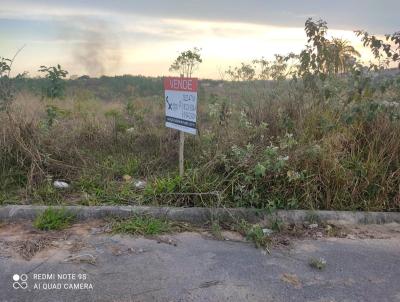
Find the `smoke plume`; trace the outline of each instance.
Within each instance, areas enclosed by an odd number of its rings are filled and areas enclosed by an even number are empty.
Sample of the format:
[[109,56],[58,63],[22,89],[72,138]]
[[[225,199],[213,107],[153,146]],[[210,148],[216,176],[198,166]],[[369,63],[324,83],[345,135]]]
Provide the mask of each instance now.
[[88,75],[97,77],[102,75],[116,73],[120,65],[121,57],[121,52],[119,40],[116,33],[106,21],[82,19],[81,18],[73,21],[73,32],[69,31],[67,36],[74,41],[71,45],[71,52],[74,64],[81,69]]

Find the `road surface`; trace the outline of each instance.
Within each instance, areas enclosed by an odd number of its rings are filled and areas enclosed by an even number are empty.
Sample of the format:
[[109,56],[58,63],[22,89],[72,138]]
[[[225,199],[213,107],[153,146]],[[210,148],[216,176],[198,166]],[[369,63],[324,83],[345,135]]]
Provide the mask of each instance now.
[[[176,234],[150,239],[101,233],[95,224],[78,225],[65,232],[49,233],[38,232],[23,224],[13,224],[0,227],[0,301],[28,301],[32,302],[57,301],[241,301],[372,301],[400,301],[400,227],[396,224],[381,226],[361,226],[355,235],[349,235],[345,238],[329,238],[293,240],[290,247],[272,248],[269,253],[231,234],[225,235],[232,240],[215,240],[209,234],[196,232]],[[309,265],[310,258],[322,258],[327,262],[325,269],[317,270]],[[26,240],[36,239],[35,243]]]

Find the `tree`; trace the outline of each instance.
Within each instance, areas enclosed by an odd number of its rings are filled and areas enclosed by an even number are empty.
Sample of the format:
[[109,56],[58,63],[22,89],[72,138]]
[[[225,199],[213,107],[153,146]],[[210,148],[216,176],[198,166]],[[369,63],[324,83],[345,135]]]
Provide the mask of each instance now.
[[196,47],[195,47],[191,50],[183,51],[175,60],[172,65],[171,65],[169,70],[172,72],[179,72],[179,75],[185,77],[191,77],[193,73],[198,67],[202,61],[200,53],[201,49]]
[[[18,55],[23,49],[25,46],[24,44],[15,54],[11,60],[6,58],[0,57],[0,110],[7,110],[12,102],[14,98],[14,88],[10,76],[11,71],[13,63]],[[22,75],[17,75],[17,78],[21,76]]]
[[263,57],[261,59],[257,59],[253,60],[253,64],[254,64],[258,65],[260,70],[259,73],[258,78],[261,80],[268,80],[270,77],[271,68],[270,66],[270,62]]
[[338,38],[334,38],[330,41],[326,36],[328,28],[326,22],[322,20],[314,21],[310,18],[305,22],[305,29],[308,40],[308,45],[306,45],[306,49],[300,53],[300,64],[299,73],[303,78],[317,75],[322,79],[329,75],[336,74],[349,71],[350,67],[354,65],[357,57],[360,57],[360,53],[346,40]]
[[287,65],[288,58],[289,60],[288,56],[284,56],[276,54],[275,55],[275,59],[272,63],[270,69],[270,75],[273,80],[282,80],[286,79],[287,74],[288,63]]
[[57,98],[61,98],[64,96],[65,84],[63,80],[63,78],[65,78],[68,73],[67,71],[62,69],[59,63],[56,67],[52,66],[52,67],[41,66],[39,70],[39,72],[45,73],[48,80],[47,85],[44,90],[45,95],[50,98],[52,99]]
[[250,81],[254,79],[256,72],[254,66],[242,62],[240,67],[234,67],[236,68],[229,67],[229,68],[226,72],[230,77],[232,81]]
[[298,56],[293,53],[289,54],[284,56],[284,55],[274,54],[274,60],[268,61],[263,57],[260,59],[256,59],[252,61],[252,64],[242,63],[239,67],[234,67],[230,66],[229,68],[225,73],[229,76],[232,81],[239,81],[268,80],[278,80],[276,81],[284,80],[293,73],[293,69],[298,67],[292,65],[293,61],[298,61]]
[[349,41],[343,39],[337,38],[333,38],[331,43],[333,51],[332,56],[334,67],[335,74],[343,72],[347,72],[349,68],[354,62],[355,57],[361,57],[360,53],[351,45],[350,46]]
[[5,110],[10,104],[12,100],[14,95],[11,83],[10,76],[12,61],[12,60],[4,58],[0,58],[0,110]]
[[[320,20],[314,22],[310,17],[305,23],[305,31],[308,38],[308,42],[309,44],[305,50],[303,50],[300,56],[301,61],[305,60],[301,65],[305,67],[315,74],[324,73],[327,71],[326,64],[328,49],[329,44],[327,38],[325,37],[328,29],[326,21]],[[307,66],[303,63],[308,63],[308,66]]]
[[386,42],[380,39],[373,35],[370,35],[367,31],[359,30],[354,32],[357,34],[355,35],[360,36],[364,46],[370,47],[375,58],[380,59],[384,54],[387,58],[393,62],[398,64],[398,68],[400,68],[400,30],[392,34],[386,34],[385,37]]

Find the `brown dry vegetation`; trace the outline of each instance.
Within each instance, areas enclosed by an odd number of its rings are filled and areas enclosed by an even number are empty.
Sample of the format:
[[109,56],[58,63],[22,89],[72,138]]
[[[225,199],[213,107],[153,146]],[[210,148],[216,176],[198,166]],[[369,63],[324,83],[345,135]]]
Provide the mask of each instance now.
[[[327,99],[308,92],[300,82],[286,81],[262,82],[226,82],[223,88],[207,87],[199,106],[199,136],[188,136],[186,147],[186,173],[183,178],[177,177],[177,133],[164,127],[164,106],[162,97],[137,98],[132,102],[108,102],[78,97],[61,100],[41,99],[30,94],[19,94],[8,113],[2,112],[0,118],[2,122],[0,152],[2,169],[0,185],[3,202],[37,202],[49,204],[75,202],[86,204],[113,203],[132,203],[171,204],[181,206],[203,206],[207,205],[242,206],[274,209],[279,208],[391,210],[400,210],[400,155],[399,88],[399,80],[393,80],[386,90],[362,91],[361,99],[350,99],[348,88],[354,80],[333,78],[328,84],[337,91],[335,95]],[[123,181],[122,175],[129,175],[136,179],[148,179],[148,185],[144,191],[136,190],[132,182]],[[58,191],[51,186],[54,179],[66,180],[72,184],[71,190]]]

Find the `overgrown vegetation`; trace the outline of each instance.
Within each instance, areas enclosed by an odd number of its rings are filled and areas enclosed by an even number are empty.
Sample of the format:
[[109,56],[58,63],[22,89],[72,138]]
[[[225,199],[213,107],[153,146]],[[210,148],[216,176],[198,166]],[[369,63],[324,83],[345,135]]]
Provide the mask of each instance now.
[[[306,22],[307,45],[300,54],[276,55],[274,60],[258,59],[227,70],[230,81],[203,81],[199,99],[198,114],[199,136],[186,136],[185,176],[177,176],[178,133],[164,127],[164,106],[161,79],[124,77],[92,79],[88,77],[67,81],[62,78],[61,67],[54,70],[61,73],[55,83],[57,95],[45,93],[52,84],[51,79],[30,79],[23,76],[11,79],[9,75],[10,61],[2,60],[0,77],[1,93],[1,104],[7,104],[7,109],[0,112],[0,204],[22,199],[47,204],[67,202],[87,205],[104,204],[142,204],[188,206],[254,207],[264,209],[321,209],[400,211],[400,77],[398,71],[387,69],[389,62],[397,63],[399,48],[398,32],[388,36],[385,42],[362,31],[364,44],[380,59],[371,66],[365,66],[356,50],[346,40],[328,39],[326,22],[310,20]],[[201,61],[198,49],[182,53],[182,60],[190,55],[189,67],[190,75]],[[53,188],[53,180],[66,180],[72,186],[67,190]],[[139,179],[148,181],[145,190],[135,184]],[[182,72],[178,66],[174,71]]]
[[70,213],[65,209],[59,209],[47,208],[44,212],[37,216],[34,222],[34,226],[39,229],[48,231],[51,230],[60,230],[69,227],[74,220],[76,216]]

